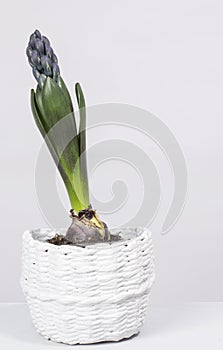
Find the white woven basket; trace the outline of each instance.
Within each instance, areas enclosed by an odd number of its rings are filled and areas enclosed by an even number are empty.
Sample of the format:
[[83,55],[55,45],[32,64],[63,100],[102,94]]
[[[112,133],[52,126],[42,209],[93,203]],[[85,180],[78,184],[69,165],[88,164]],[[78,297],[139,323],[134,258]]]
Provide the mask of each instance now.
[[44,241],[54,236],[55,232],[45,229],[26,231],[23,236],[23,247],[21,284],[29,306],[33,322],[39,333],[49,340],[70,344],[78,344],[94,343],[104,341],[117,341],[131,336],[139,332],[143,323],[147,308],[148,296],[154,279],[153,258],[153,250],[150,231],[140,228],[136,229],[125,228],[120,230],[123,240],[111,243],[101,243],[89,245],[84,248],[70,245],[57,246]]

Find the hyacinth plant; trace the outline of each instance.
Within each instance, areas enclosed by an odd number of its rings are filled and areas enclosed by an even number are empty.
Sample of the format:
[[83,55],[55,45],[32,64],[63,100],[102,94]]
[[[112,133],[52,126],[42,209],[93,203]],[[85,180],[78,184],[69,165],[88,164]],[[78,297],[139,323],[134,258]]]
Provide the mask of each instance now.
[[61,76],[57,58],[51,46],[50,41],[37,30],[31,34],[26,52],[30,66],[31,65],[33,74],[37,82],[36,90],[31,89],[31,108],[37,126],[47,145],[62,178],[68,194],[71,206],[70,214],[72,222],[66,233],[65,237],[58,235],[51,240],[51,243],[60,244],[57,242],[78,244],[85,242],[109,241],[112,236],[109,231],[106,224],[102,222],[96,212],[90,204],[86,155],[86,110],[84,94],[79,83],[75,83],[75,93],[79,110],[79,126],[78,130],[75,118],[74,110],[70,94]]

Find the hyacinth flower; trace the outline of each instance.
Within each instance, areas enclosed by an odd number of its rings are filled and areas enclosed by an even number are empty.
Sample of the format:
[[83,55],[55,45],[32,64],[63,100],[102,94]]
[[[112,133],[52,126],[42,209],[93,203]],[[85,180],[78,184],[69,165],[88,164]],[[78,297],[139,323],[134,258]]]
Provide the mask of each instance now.
[[[75,83],[75,93],[79,110],[80,121],[78,130],[77,127],[72,100],[68,90],[61,76],[57,58],[51,46],[50,41],[37,30],[30,37],[26,51],[29,63],[31,65],[33,74],[37,82],[36,90],[31,89],[31,108],[37,126],[47,145],[62,178],[68,194],[71,206],[70,214],[72,222],[66,233],[65,238],[66,242],[74,243],[106,241],[110,240],[111,236],[106,224],[102,222],[96,212],[90,204],[86,155],[86,110],[84,94],[79,83]],[[55,238],[54,243],[58,242]]]

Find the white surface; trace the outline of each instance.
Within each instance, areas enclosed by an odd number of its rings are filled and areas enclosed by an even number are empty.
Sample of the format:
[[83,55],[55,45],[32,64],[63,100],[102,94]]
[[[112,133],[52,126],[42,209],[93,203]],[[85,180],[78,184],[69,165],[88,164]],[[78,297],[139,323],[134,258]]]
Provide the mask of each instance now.
[[[95,345],[87,345],[75,346],[75,349],[112,349],[131,350],[136,349],[145,350],[149,349],[158,350],[180,350],[197,349],[208,350],[212,349],[219,350],[223,349],[223,334],[222,330],[223,318],[223,303],[188,303],[181,305],[152,305],[149,310],[147,320],[140,334],[132,339],[118,343],[106,343]],[[24,304],[0,304],[0,345],[2,349],[7,350],[21,349],[25,350],[36,349],[68,349],[69,347],[65,345],[49,342],[36,333],[32,325],[27,306]]]
[[[107,102],[121,102],[145,108],[158,116],[175,134],[185,153],[189,176],[189,194],[183,214],[173,230],[165,237],[160,236],[159,232],[164,216],[157,218],[152,228],[156,261],[156,281],[151,298],[155,303],[187,301],[223,301],[223,256],[222,252],[223,242],[223,139],[222,135],[223,125],[223,4],[222,0],[164,0],[150,1],[146,0],[132,1],[77,0],[69,1],[42,0],[36,1],[8,1],[1,6],[0,18],[1,46],[1,74],[0,93],[1,97],[0,180],[1,245],[0,264],[1,287],[0,288],[0,301],[24,301],[19,284],[22,234],[24,230],[46,226],[35,199],[34,172],[36,158],[42,141],[30,111],[29,100],[29,91],[35,84],[25,56],[25,48],[30,32],[37,28],[50,37],[60,61],[63,76],[71,91],[76,80],[81,82],[85,92],[88,105]],[[163,185],[170,171],[167,163],[160,167]],[[166,189],[172,184],[169,176]],[[166,208],[171,196],[166,196]],[[136,143],[140,144],[141,140],[136,138]]]

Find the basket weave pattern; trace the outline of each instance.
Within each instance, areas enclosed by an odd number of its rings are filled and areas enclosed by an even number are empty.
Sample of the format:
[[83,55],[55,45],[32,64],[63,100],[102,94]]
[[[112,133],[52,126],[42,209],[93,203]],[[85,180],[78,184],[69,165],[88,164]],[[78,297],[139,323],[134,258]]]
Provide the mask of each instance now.
[[119,230],[124,240],[111,243],[103,243],[88,245],[84,248],[75,246],[65,245],[57,246],[43,241],[55,234],[51,231],[44,229],[25,232],[23,236],[23,247],[21,284],[29,306],[33,322],[38,332],[48,339],[69,344],[78,344],[94,343],[104,341],[117,341],[131,336],[139,332],[143,323],[147,307],[148,297],[154,279],[153,258],[153,249],[150,232],[146,229],[133,229],[128,228]]

